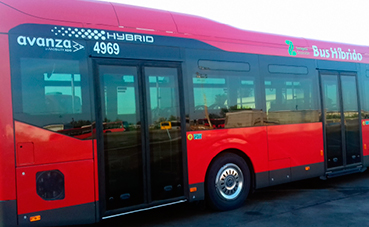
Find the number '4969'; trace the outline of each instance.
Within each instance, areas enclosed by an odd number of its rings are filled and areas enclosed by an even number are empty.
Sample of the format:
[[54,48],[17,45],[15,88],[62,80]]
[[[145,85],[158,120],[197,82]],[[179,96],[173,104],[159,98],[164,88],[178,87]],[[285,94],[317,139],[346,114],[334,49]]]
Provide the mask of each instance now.
[[94,46],[93,51],[97,52],[99,54],[108,54],[112,55],[113,54],[118,55],[120,53],[120,49],[119,44],[115,43],[96,42]]

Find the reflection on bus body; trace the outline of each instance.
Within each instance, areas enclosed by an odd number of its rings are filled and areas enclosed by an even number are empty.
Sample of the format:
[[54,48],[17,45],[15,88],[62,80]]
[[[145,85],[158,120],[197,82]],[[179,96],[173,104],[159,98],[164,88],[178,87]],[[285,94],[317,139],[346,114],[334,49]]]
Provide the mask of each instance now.
[[[64,125],[62,124],[56,124],[44,126],[44,129],[47,129],[53,131],[73,137],[80,139],[84,139],[91,138],[96,132],[95,122],[89,125],[84,125],[79,128],[64,129]],[[122,121],[117,121],[113,122],[104,122],[103,125],[103,133],[122,132],[126,131],[126,129],[124,125],[126,122]]]

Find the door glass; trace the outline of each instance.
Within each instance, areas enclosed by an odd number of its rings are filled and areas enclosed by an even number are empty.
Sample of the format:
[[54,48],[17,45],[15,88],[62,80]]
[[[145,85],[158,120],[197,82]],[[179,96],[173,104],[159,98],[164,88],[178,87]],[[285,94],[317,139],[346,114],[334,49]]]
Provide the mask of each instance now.
[[345,132],[346,152],[346,156],[347,164],[351,164],[355,163],[360,162],[360,139],[359,141],[360,136],[359,125],[360,127],[359,120],[358,103],[357,96],[356,81],[354,76],[349,76],[341,75],[342,92],[343,106],[344,116]]
[[322,75],[323,100],[325,116],[326,134],[327,158],[327,162],[328,168],[336,167],[343,165],[342,140],[341,127],[341,110],[338,81],[338,75]]
[[141,128],[140,113],[137,76],[137,68],[125,66],[99,66],[101,89],[101,97],[103,113],[103,125],[106,183],[106,192],[107,210],[144,203],[142,153],[142,147]]
[[149,135],[150,159],[151,194],[152,200],[160,200],[179,196],[183,195],[183,187],[182,182],[183,178],[182,167],[182,145],[179,102],[178,89],[178,72],[176,68],[145,67],[144,71],[146,83],[148,84],[147,93],[148,119]]

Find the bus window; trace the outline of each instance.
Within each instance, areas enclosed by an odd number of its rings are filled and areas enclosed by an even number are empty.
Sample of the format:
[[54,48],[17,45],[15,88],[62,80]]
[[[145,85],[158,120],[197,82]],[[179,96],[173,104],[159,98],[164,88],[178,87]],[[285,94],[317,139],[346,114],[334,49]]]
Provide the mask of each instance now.
[[266,78],[265,83],[265,95],[267,120],[265,123],[268,125],[282,124],[305,123],[318,122],[320,115],[317,104],[316,99],[317,94],[314,94],[312,89],[313,85],[313,80],[309,78],[294,77],[290,75],[287,76],[279,75],[275,78]]
[[91,127],[86,127],[82,130],[82,126],[91,125],[91,116],[88,97],[89,88],[87,79],[81,74],[80,67],[80,61],[76,60],[48,59],[28,58],[20,58],[20,68],[19,73],[14,73],[12,79],[13,99],[15,119],[50,130],[78,138],[92,138]]
[[[254,78],[245,76],[239,73],[233,73],[220,73],[223,75],[208,75],[204,76],[197,73],[192,79],[194,100],[194,106],[190,116],[191,118],[191,130],[217,129],[226,128],[248,127],[261,125],[263,114],[259,111],[252,111],[256,109],[255,89]],[[238,113],[242,111],[242,115]]]

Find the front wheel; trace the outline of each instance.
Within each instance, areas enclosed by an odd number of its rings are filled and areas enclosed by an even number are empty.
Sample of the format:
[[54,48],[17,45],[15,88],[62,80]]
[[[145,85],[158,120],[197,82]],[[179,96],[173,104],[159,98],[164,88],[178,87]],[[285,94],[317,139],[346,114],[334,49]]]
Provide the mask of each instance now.
[[229,210],[234,209],[241,206],[245,201],[247,197],[250,190],[250,182],[251,184],[250,175],[250,171],[247,164],[244,159],[237,155],[232,153],[227,153],[218,157],[210,167],[209,171],[207,175],[206,185],[207,195],[207,200],[211,207],[217,210]]

